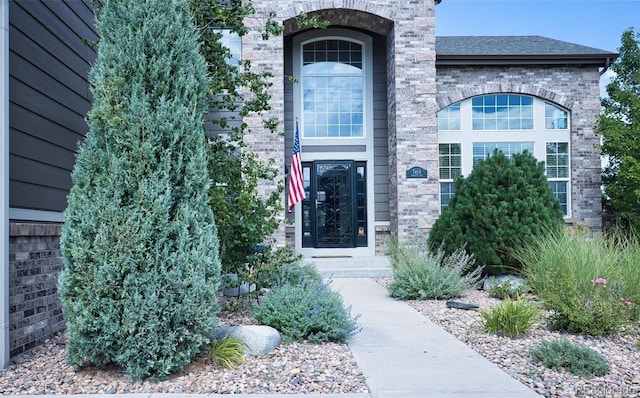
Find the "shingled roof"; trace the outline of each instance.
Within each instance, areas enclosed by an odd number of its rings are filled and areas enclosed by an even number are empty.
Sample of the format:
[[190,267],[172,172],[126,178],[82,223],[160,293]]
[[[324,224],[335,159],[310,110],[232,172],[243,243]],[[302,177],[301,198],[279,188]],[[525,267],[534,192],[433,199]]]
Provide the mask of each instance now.
[[522,64],[595,64],[607,67],[618,55],[617,53],[544,37],[540,36],[437,36],[436,41],[436,65],[489,65]]

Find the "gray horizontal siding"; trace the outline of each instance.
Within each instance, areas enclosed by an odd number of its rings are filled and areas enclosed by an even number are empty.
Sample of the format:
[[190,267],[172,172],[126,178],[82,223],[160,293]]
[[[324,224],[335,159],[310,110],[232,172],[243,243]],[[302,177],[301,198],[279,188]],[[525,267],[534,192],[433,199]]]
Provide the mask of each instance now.
[[87,75],[91,64],[95,58],[95,52],[83,40],[95,41],[98,37],[93,27],[94,18],[90,0],[41,1],[27,0],[10,1],[9,63],[10,67],[9,86],[10,114],[10,207],[50,211],[63,211],[66,206],[66,197],[71,186],[70,174],[74,164],[77,145],[87,131],[85,117],[91,106]]
[[374,190],[375,212],[375,221],[389,221],[389,178],[388,145],[388,121],[387,117],[388,113],[386,59],[386,38],[373,34],[373,73],[374,143]]

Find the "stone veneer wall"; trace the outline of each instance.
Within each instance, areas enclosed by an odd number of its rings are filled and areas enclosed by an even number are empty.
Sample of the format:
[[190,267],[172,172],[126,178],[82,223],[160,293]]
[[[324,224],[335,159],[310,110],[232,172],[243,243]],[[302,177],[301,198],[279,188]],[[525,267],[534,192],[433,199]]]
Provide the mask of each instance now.
[[439,109],[469,97],[492,93],[518,93],[536,96],[558,104],[568,109],[571,113],[571,196],[572,222],[580,222],[593,231],[598,231],[602,228],[601,181],[601,163],[599,145],[600,139],[593,131],[600,109],[598,68],[594,66],[547,66],[491,67],[487,66],[451,67],[437,67],[437,100]]
[[50,338],[65,328],[61,305],[57,293],[57,282],[58,276],[63,267],[60,248],[60,236],[62,224],[13,223],[13,221],[10,226],[9,255],[9,319],[10,357],[17,355],[43,344],[45,340]]
[[[259,33],[270,11],[274,11],[279,21],[285,23],[285,35],[295,33],[298,28],[292,21],[301,12],[327,19],[335,26],[373,31],[387,37],[387,81],[390,181],[390,203],[391,233],[403,240],[412,240],[426,234],[439,214],[438,157],[437,145],[435,47],[435,0],[396,1],[380,0],[294,0],[286,2],[275,0],[253,1],[256,12],[255,17],[246,21],[251,33],[243,37],[243,59],[250,60],[254,66],[273,75],[272,100],[272,111],[268,116],[278,122],[280,131],[284,129],[282,115],[284,108],[284,73],[283,38],[277,37],[262,41]],[[251,140],[251,145],[276,160],[276,165],[284,168],[284,146],[281,139],[272,139],[259,133],[258,119],[246,119],[247,123],[258,132]],[[428,170],[429,179],[406,179],[406,171],[416,165]],[[283,230],[277,239],[284,239],[285,234]]]

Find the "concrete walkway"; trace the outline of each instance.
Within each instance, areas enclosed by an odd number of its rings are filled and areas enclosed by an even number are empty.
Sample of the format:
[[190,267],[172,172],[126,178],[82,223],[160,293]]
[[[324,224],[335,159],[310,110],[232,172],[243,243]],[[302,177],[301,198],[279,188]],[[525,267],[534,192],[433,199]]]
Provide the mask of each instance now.
[[504,372],[496,365],[483,357],[404,303],[390,298],[385,289],[370,279],[362,278],[334,279],[331,286],[342,294],[345,304],[352,305],[352,315],[361,314],[359,321],[362,331],[349,339],[349,346],[359,366],[363,372],[373,398],[401,398],[471,397],[514,398],[540,397],[536,393]]

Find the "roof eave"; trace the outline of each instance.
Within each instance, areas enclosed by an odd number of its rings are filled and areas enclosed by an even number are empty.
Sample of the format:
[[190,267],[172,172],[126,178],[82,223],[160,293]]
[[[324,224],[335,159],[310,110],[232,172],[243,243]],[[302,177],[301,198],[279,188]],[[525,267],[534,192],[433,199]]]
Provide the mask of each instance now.
[[602,67],[608,66],[619,55],[611,52],[610,54],[570,55],[565,54],[556,56],[552,55],[525,55],[521,56],[507,55],[436,55],[436,66],[495,65],[596,65]]

